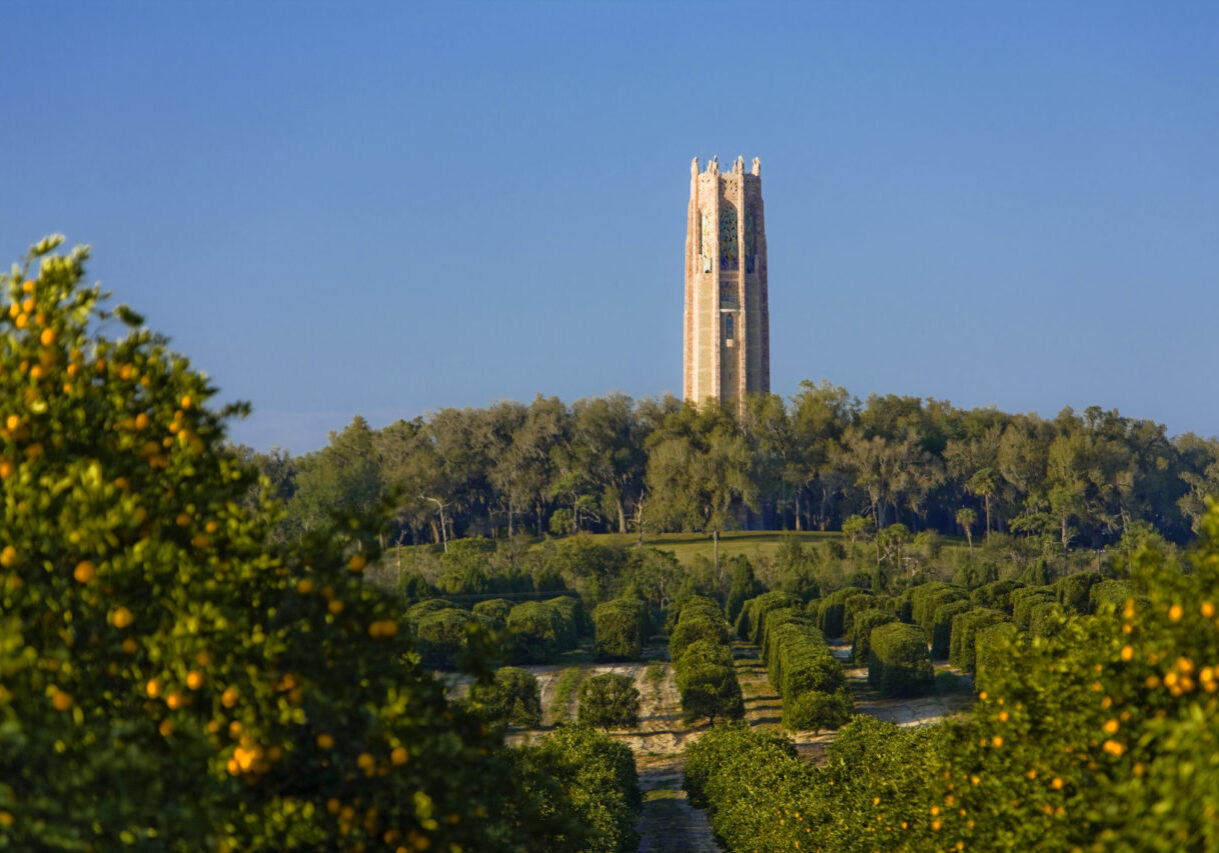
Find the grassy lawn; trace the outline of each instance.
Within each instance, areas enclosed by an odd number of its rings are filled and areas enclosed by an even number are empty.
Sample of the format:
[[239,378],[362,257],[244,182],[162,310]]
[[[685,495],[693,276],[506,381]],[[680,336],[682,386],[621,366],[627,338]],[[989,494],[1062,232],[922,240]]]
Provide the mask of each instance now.
[[[744,531],[732,531],[721,534],[719,547],[721,560],[743,554],[753,562],[763,557],[773,558],[784,537],[797,536],[803,542],[817,542],[843,539],[840,532]],[[644,536],[644,545],[673,552],[682,564],[689,564],[700,554],[710,560],[713,555],[713,543],[710,535],[698,533],[673,533]],[[595,541],[636,545],[639,539],[632,534],[598,534],[591,536]]]

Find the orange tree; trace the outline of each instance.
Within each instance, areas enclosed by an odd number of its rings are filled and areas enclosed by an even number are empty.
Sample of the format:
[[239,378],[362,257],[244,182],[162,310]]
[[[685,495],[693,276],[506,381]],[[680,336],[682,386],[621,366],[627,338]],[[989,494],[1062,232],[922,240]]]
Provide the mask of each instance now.
[[512,802],[514,765],[482,723],[446,703],[442,687],[417,663],[390,603],[360,579],[376,532],[371,521],[346,519],[343,539],[315,537],[296,547],[271,545],[275,508],[246,505],[254,474],[222,448],[224,417],[241,409],[209,409],[214,388],[126,308],[107,311],[100,289],[81,285],[87,248],[56,255],[57,236],[34,246],[24,265],[0,280],[7,297],[0,326],[0,848],[90,850],[124,845],[156,849],[511,849],[531,845],[528,832],[545,830],[528,804]]
[[917,732],[859,717],[840,732],[822,767],[808,768],[778,745],[744,729],[714,729],[687,751],[686,778],[693,802],[707,802],[713,827],[732,849],[910,850],[1219,851],[1219,517],[1219,505],[1212,503],[1201,521],[1201,540],[1182,565],[1151,548],[1143,552],[1131,583],[1132,597],[1093,616],[1063,615],[1047,637],[1001,631],[987,652],[1004,665],[989,666],[978,704],[965,718]]
[[1219,850],[1219,508],[1212,503],[1202,521],[1201,540],[1184,565],[1175,565],[1153,549],[1144,552],[1132,582],[1136,595],[1113,611],[1068,619],[1052,637],[999,639],[998,656],[1009,658],[1010,666],[991,668],[979,703],[966,724],[956,728],[945,749],[938,787],[920,820],[929,848],[1169,851]]

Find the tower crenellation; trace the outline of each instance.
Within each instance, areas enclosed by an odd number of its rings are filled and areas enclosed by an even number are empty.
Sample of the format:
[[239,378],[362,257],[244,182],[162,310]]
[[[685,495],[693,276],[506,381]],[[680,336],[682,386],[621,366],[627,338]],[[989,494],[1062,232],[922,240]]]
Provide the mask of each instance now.
[[718,157],[712,157],[705,171],[700,171],[698,157],[691,162],[691,188],[686,249],[683,398],[700,403],[711,397],[743,411],[747,394],[769,391],[769,334],[766,247],[759,158],[753,158],[751,170],[747,173],[742,155],[733,162],[730,173],[719,171]]

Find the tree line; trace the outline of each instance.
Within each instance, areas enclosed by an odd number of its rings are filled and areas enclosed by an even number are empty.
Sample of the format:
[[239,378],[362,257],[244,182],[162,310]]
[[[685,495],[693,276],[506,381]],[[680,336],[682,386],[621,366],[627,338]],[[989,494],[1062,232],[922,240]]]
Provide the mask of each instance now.
[[1061,547],[1111,544],[1138,524],[1149,524],[1174,542],[1185,542],[1196,531],[1207,494],[1219,491],[1219,440],[1188,433],[1171,438],[1163,425],[1093,406],[1080,413],[1067,407],[1054,417],[1006,413],[992,407],[962,409],[940,400],[889,394],[859,400],[841,386],[805,381],[788,401],[774,394],[752,396],[743,415],[712,403],[695,407],[670,396],[635,400],[618,393],[571,403],[539,395],[532,403],[500,402],[486,408],[449,408],[374,430],[358,415],[321,450],[295,457],[282,450],[235,449],[266,476],[258,497],[273,495],[286,503],[279,536],[296,539],[327,524],[336,507],[366,511],[384,500],[393,504],[393,520],[381,534],[385,544],[441,544],[464,536],[563,535],[580,532],[654,533],[685,530],[715,534],[729,528],[872,531],[891,527],[975,536],[997,531],[1034,536]]

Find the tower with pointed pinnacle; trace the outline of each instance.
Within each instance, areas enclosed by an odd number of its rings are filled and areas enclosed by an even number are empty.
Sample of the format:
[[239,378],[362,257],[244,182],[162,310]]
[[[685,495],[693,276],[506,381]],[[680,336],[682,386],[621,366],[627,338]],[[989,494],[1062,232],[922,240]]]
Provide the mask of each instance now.
[[691,182],[686,249],[685,282],[683,399],[699,404],[711,397],[743,413],[747,394],[769,392],[769,337],[766,245],[759,159],[755,157],[748,173],[742,157],[738,157],[730,172],[720,172],[717,158],[712,158],[703,172],[696,156],[691,163]]

